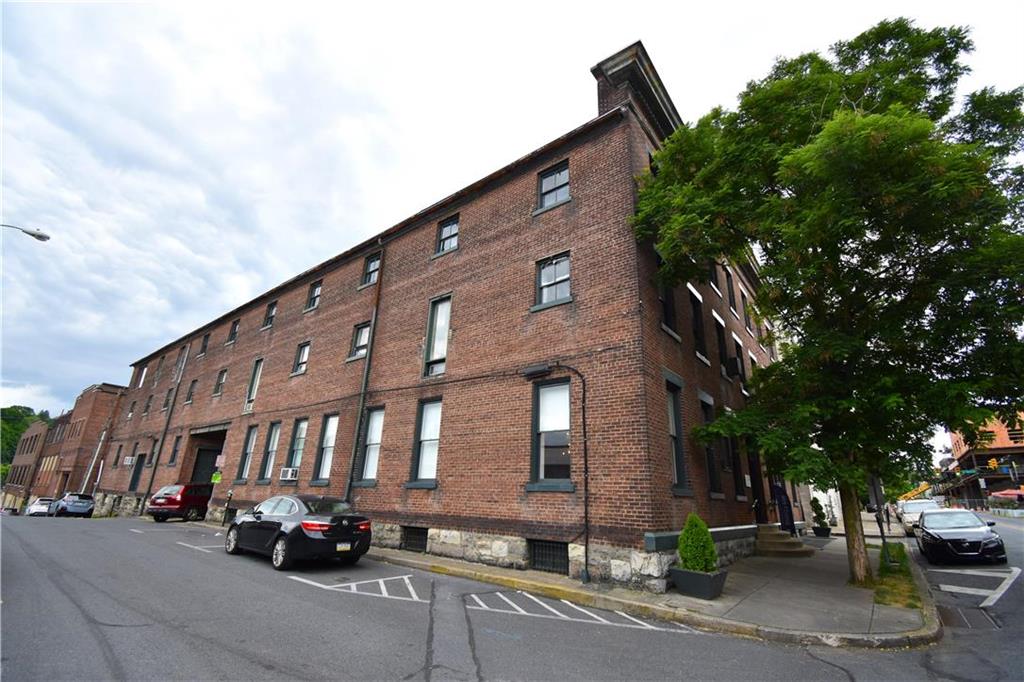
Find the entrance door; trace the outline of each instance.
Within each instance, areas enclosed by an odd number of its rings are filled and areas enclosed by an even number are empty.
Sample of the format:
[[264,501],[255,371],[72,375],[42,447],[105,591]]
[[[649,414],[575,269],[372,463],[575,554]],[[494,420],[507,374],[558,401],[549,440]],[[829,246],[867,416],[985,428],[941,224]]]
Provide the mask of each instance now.
[[763,479],[759,456],[755,452],[748,448],[748,465],[751,481],[752,494],[754,502],[755,519],[758,524],[768,524],[767,503],[763,486]]
[[129,487],[129,491],[133,492],[137,491],[138,486],[144,465],[145,459],[145,455],[136,455],[136,460],[135,460]]
[[196,455],[195,462],[191,478],[191,482],[198,483],[210,483],[212,474],[216,471],[216,460],[222,450],[218,449],[203,448],[199,448]]

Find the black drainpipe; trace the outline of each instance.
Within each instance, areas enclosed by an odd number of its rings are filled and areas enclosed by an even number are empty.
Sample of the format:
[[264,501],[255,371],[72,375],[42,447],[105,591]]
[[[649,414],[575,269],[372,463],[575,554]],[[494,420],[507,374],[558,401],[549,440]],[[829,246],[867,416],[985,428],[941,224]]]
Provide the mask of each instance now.
[[364,361],[364,369],[361,383],[350,462],[350,470],[346,482],[343,500],[350,502],[352,484],[355,474],[355,467],[357,459],[371,367],[372,356],[375,343],[377,318],[383,281],[385,255],[382,238],[378,238],[380,259],[375,286],[374,302],[370,322],[369,339],[367,351]]
[[575,367],[556,362],[553,366],[567,369],[573,373],[580,379],[582,392],[581,405],[581,410],[583,437],[583,460],[584,470],[583,474],[584,496],[584,547],[585,553],[584,566],[581,571],[580,579],[584,583],[590,583],[589,564],[589,534],[590,529],[589,516],[589,468],[587,422],[586,412],[587,398],[586,380],[583,374]]
[[160,461],[160,455],[169,427],[177,401],[177,397],[189,355],[191,342],[185,345],[184,355],[181,359],[180,367],[176,368],[177,377],[174,386],[170,404],[156,449],[151,473],[148,483],[146,492],[138,511],[137,516],[143,516],[146,506],[146,502],[152,493],[153,484]]

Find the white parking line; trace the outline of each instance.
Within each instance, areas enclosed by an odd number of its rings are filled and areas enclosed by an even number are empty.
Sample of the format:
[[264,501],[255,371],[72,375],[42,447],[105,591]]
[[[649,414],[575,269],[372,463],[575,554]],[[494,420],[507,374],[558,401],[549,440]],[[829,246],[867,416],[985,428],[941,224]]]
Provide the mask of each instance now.
[[389,594],[386,589],[381,593],[359,591],[356,586],[374,583],[383,587],[382,581],[407,579],[411,576],[394,576],[382,579],[376,579],[333,585],[327,585],[301,577],[290,575],[289,579],[328,591],[349,593],[379,598],[420,603],[429,603],[429,601],[421,599],[412,590],[409,597]]
[[490,607],[486,606],[482,600],[475,594],[471,594],[472,599],[478,604],[480,608],[486,610],[490,610]]
[[561,618],[569,618],[558,611],[540,600],[532,595],[520,590],[518,593],[532,600]]
[[414,589],[408,576],[403,576],[403,579],[408,590],[413,599],[419,601],[418,595]]
[[385,597],[389,596],[385,583],[383,579],[377,581],[378,584],[381,591],[381,595]]
[[205,548],[198,546],[193,545],[178,541],[176,544],[187,547],[191,549],[206,553],[212,553],[210,549]]
[[603,618],[572,603],[564,599],[560,600],[565,604],[593,618],[602,623],[609,624],[611,623]]
[[509,599],[499,592],[497,596],[503,600],[515,609],[518,613],[523,614],[527,614],[524,610]]
[[980,607],[985,608],[994,605],[1005,593],[1014,581],[1021,574],[1021,569],[1016,567],[1009,567],[1005,570],[957,569],[928,569],[934,572],[978,576],[1003,579],[1000,585],[992,590],[943,584],[937,585],[941,591],[979,596],[986,596],[985,600],[981,602]]
[[619,615],[639,624],[646,628],[651,629],[659,629],[654,626],[648,624],[624,613],[621,611],[614,611]]

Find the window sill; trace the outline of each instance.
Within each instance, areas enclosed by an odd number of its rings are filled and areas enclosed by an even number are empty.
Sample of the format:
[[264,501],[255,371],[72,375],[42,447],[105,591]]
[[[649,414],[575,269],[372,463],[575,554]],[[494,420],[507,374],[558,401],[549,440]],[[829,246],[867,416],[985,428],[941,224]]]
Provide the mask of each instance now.
[[193,401],[191,400],[187,400],[183,402],[183,405],[191,405]]
[[206,356],[206,352],[203,352],[198,354],[192,359],[197,360],[203,358]]
[[236,479],[231,483],[234,485],[246,485],[247,483],[247,479],[241,478],[237,479]]
[[436,479],[422,479],[420,480],[408,481],[402,486],[407,489],[437,489],[437,483]]
[[353,362],[359,360],[365,359],[365,353],[364,355],[360,355],[350,356],[346,358],[344,362],[347,363]]
[[360,480],[352,481],[351,486],[357,488],[375,488],[377,484],[376,479],[364,479]]
[[738,321],[740,318],[735,308],[734,308],[730,306],[730,311],[733,317]]
[[272,484],[270,479],[258,479],[255,481],[255,485],[264,486]]
[[264,331],[272,328],[273,326],[273,324],[267,324],[269,325],[265,325],[260,328],[260,331]]
[[297,486],[297,481],[293,480],[279,480],[278,484],[282,486],[293,486],[293,487]]
[[370,282],[368,283],[360,284],[357,288],[356,290],[359,291],[373,286],[378,282]]
[[756,337],[754,333],[749,327],[745,327],[745,329],[748,334],[751,338],[756,340]]
[[575,492],[576,488],[573,482],[569,480],[541,480],[543,481],[530,482],[526,484],[525,488],[526,492]]
[[167,467],[175,467],[177,464],[177,462],[175,461],[171,461],[166,464]]
[[535,305],[530,308],[528,312],[536,312],[561,305],[572,303],[574,300],[572,296],[569,297]]
[[566,199],[555,203],[545,207],[538,208],[532,212],[531,216],[535,217],[558,207],[570,203],[572,200],[572,196]]
[[678,333],[673,330],[662,322],[660,325],[661,329],[678,343],[681,343],[681,338]]
[[223,395],[222,391],[221,393],[214,393],[210,396],[213,398],[219,398]]
[[253,405],[250,404],[243,407],[242,412],[243,416],[245,414],[251,414],[253,411]]
[[306,370],[302,370],[300,371],[296,371],[289,374],[290,379],[291,378],[299,376],[306,374]]
[[691,488],[680,486],[672,486],[671,490],[674,497],[693,497],[693,491]]
[[735,501],[740,502],[747,502],[748,500],[747,496],[743,495],[738,495],[735,497]]
[[235,340],[229,340],[224,343],[224,346],[229,346],[235,344]]
[[318,309],[319,308],[319,304],[316,305],[307,307],[302,310],[302,313],[305,314],[313,311]]
[[329,479],[316,479],[309,482],[309,486],[314,487],[325,487],[329,486]]
[[703,354],[696,350],[695,352],[696,357],[707,366],[710,367],[711,363],[709,359]]
[[711,491],[709,493],[710,499],[717,500],[724,500],[725,498],[724,493]]
[[430,260],[434,260],[458,250],[458,246],[451,248],[443,251],[437,252],[431,255]]
[[714,283],[709,281],[709,285],[718,296],[720,298],[724,297],[722,293],[719,289]]

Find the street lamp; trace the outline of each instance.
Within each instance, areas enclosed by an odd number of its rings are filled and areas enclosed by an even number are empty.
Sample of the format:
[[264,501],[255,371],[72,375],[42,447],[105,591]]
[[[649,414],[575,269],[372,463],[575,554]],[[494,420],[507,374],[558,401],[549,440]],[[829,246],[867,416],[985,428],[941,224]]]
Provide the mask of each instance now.
[[40,241],[46,241],[50,239],[49,235],[39,230],[31,229],[8,224],[0,224],[1,227],[16,229],[33,238]]

